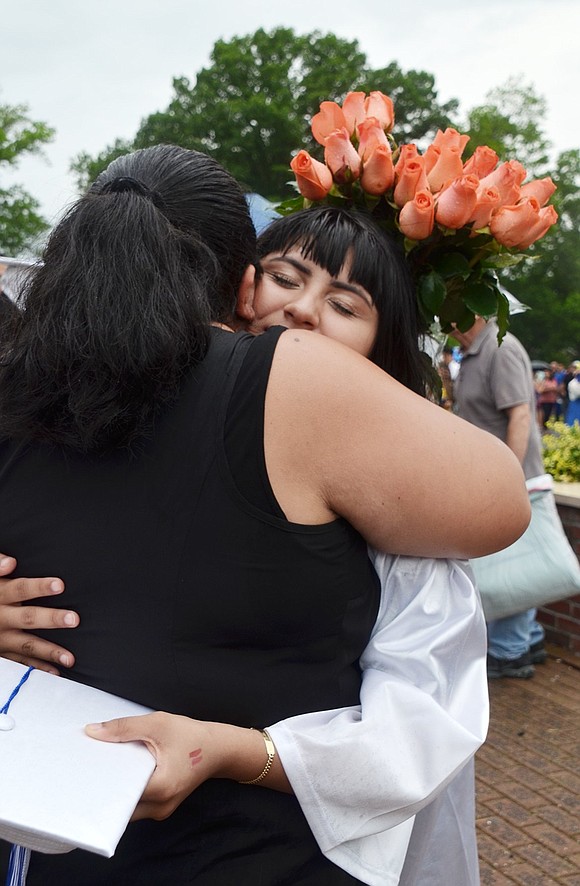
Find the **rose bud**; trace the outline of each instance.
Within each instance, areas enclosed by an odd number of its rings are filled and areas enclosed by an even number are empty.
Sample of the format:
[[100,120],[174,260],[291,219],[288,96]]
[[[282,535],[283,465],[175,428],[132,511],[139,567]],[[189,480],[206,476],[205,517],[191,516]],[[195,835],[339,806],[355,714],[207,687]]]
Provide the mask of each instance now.
[[427,190],[421,190],[416,192],[415,197],[406,203],[400,212],[398,221],[400,229],[406,237],[415,240],[422,240],[427,238],[432,232],[434,225],[434,199],[432,194]]
[[542,238],[553,224],[557,221],[558,215],[554,207],[550,205],[540,209],[536,220],[529,230],[524,238],[518,244],[518,248],[522,249],[526,249],[533,243]]
[[509,162],[504,162],[489,174],[480,180],[481,188],[496,187],[500,196],[500,205],[507,205],[512,206],[516,204],[520,197],[520,189],[519,172],[512,167]]
[[399,151],[398,158],[395,165],[395,172],[397,176],[399,175],[406,162],[410,160],[415,160],[420,156],[416,144],[412,143],[410,144],[404,144],[400,146]]
[[397,206],[401,207],[414,198],[415,195],[418,190],[429,190],[427,178],[424,171],[422,157],[418,157],[417,159],[408,161],[403,168],[399,176],[395,189],[393,197]]
[[498,160],[498,154],[487,146],[478,146],[475,150],[474,154],[467,160],[463,167],[463,174],[474,174],[481,179],[490,174],[496,167]]
[[315,201],[323,199],[331,189],[333,181],[331,172],[324,164],[311,157],[305,150],[301,150],[292,160],[290,165],[295,175],[300,194],[307,199]]
[[538,219],[540,207],[538,202],[535,198],[531,197],[520,202],[516,205],[504,205],[494,212],[489,225],[492,236],[501,244],[509,248],[518,247],[526,238]]
[[390,98],[379,91],[373,91],[365,101],[365,109],[368,117],[375,117],[379,121],[379,125],[387,132],[392,130],[394,123],[394,105]]
[[380,126],[376,118],[369,117],[357,126],[357,131],[359,139],[358,153],[364,163],[378,145],[386,146],[390,153],[391,149],[388,140],[383,130]]
[[441,154],[441,149],[433,144],[430,144],[423,155],[425,172],[426,172],[427,177],[437,162]]
[[[342,105],[342,110],[344,115],[346,128],[351,136],[356,130],[357,126],[361,124],[367,117],[365,109],[365,92],[349,92],[346,97]],[[341,128],[340,125],[334,128]]]
[[463,170],[459,147],[454,145],[441,145],[440,148],[441,153],[432,169],[427,176],[430,188],[433,193],[437,192],[448,182],[462,176]]
[[544,206],[555,191],[556,187],[551,178],[546,178],[533,180],[521,186],[520,195],[522,198],[532,196],[536,198],[541,206]]
[[435,211],[435,216],[438,223],[448,228],[457,229],[462,227],[472,218],[477,200],[476,194],[479,184],[477,177],[472,175],[464,176],[462,175],[450,183],[437,197]]
[[461,134],[456,130],[452,128],[448,128],[443,132],[439,129],[432,143],[437,147],[441,148],[448,147],[453,147],[459,150],[460,157],[466,145],[470,138],[469,136]]
[[361,171],[361,159],[352,144],[346,127],[333,132],[326,138],[325,149],[325,161],[337,183],[341,184],[358,179]]
[[379,144],[375,148],[364,164],[361,179],[361,185],[364,191],[372,195],[378,196],[384,193],[392,186],[394,179],[394,168],[392,160],[392,153],[388,145]]
[[342,110],[337,103],[329,101],[325,101],[320,104],[320,111],[312,118],[311,125],[312,133],[316,141],[325,146],[326,139],[331,132],[346,126],[346,121]]
[[485,227],[489,224],[493,211],[500,206],[500,195],[496,187],[484,188],[480,186],[477,190],[476,195],[477,201],[474,210],[474,214],[470,220],[475,231]]

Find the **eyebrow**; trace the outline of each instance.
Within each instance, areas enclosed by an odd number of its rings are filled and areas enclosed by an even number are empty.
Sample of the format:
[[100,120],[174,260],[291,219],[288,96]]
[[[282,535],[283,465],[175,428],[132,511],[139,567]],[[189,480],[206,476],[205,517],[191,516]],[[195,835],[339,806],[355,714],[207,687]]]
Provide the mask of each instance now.
[[[373,307],[374,303],[370,295],[363,288],[356,285],[334,279],[331,279],[331,285],[333,288],[345,291],[353,294],[363,299],[369,305]],[[312,272],[306,265],[295,259],[284,254],[270,257],[270,261],[279,261],[284,262],[292,266],[298,271],[308,277],[312,277]]]

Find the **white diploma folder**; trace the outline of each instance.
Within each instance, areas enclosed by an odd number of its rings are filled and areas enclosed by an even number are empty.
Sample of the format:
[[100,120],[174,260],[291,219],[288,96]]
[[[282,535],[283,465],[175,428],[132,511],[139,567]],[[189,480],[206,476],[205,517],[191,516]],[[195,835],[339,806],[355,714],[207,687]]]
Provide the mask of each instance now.
[[[7,714],[14,722],[12,729],[0,731],[0,838],[44,853],[60,853],[80,848],[108,857],[112,856],[155,767],[155,759],[142,742],[106,743],[91,738],[84,733],[85,724],[123,717],[149,713],[150,709],[85,685],[34,669],[10,704]],[[0,657],[0,709],[4,705],[28,669],[22,665]]]

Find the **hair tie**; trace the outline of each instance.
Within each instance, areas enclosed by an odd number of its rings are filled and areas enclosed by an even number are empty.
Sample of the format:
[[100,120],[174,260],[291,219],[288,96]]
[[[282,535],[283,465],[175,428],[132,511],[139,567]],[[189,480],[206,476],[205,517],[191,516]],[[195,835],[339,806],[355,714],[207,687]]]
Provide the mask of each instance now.
[[133,192],[149,199],[160,209],[165,209],[165,203],[159,192],[151,189],[139,180],[129,176],[119,176],[106,182],[99,191],[100,194],[112,193]]

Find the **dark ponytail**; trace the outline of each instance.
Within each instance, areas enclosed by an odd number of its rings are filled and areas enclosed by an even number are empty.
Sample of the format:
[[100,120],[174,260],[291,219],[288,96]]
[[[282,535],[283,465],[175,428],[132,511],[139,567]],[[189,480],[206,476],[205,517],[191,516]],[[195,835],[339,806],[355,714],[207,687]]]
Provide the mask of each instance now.
[[[233,313],[236,291],[246,266],[254,257],[255,237],[243,195],[226,171],[203,154],[162,145],[119,158],[96,181],[89,193],[75,204],[51,235],[40,267],[32,277],[22,297],[22,311],[0,371],[0,435],[4,438],[36,439],[67,445],[83,451],[105,451],[129,444],[147,432],[158,409],[177,395],[183,375],[204,357],[208,346],[210,322],[228,319]],[[234,255],[223,255],[229,233]]]

